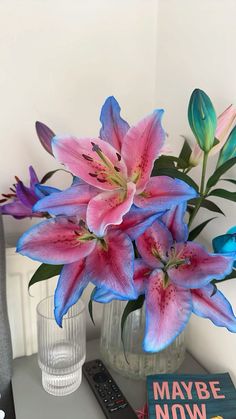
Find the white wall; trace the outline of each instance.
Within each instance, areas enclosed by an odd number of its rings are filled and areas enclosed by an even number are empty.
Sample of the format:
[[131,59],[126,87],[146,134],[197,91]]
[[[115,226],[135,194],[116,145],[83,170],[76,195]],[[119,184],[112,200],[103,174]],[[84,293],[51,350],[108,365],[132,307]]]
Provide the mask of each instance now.
[[[179,134],[190,134],[187,122],[187,107],[190,94],[195,87],[199,87],[206,91],[212,99],[218,112],[222,111],[231,103],[236,104],[236,49],[235,45],[236,33],[235,19],[236,13],[236,4],[235,0],[168,0],[159,0],[158,27],[157,70],[157,86],[156,97],[166,110],[166,128],[170,135],[170,142],[174,152],[180,148],[181,140]],[[236,383],[236,336],[224,329],[217,328],[207,320],[192,317],[188,335],[188,346],[191,352],[208,368],[213,372],[222,371],[230,371]],[[220,204],[226,215],[212,222],[206,229],[202,238],[210,244],[213,237],[220,234],[224,234],[229,227],[236,224],[235,213],[235,204],[218,199],[217,203]],[[236,283],[234,279],[229,283],[218,286],[231,301],[236,312]],[[203,210],[198,218],[199,222],[212,216],[209,212]],[[214,169],[215,160],[211,158],[209,171]],[[236,172],[234,168],[231,172],[231,177],[235,177]],[[195,171],[196,179],[200,174]],[[222,182],[221,187],[227,187]]]
[[[47,171],[57,166],[54,160],[44,151],[36,137],[34,126],[36,120],[44,121],[58,133],[72,133],[76,135],[97,135],[99,127],[99,115],[101,106],[108,95],[115,95],[123,108],[123,115],[133,123],[154,107],[156,33],[157,19],[157,0],[30,0],[1,0],[0,5],[0,43],[1,47],[0,64],[0,191],[6,192],[16,174],[23,180],[27,180],[27,167],[32,163],[41,177]],[[5,217],[5,229],[8,236],[23,232],[30,221],[15,221],[9,217]]]

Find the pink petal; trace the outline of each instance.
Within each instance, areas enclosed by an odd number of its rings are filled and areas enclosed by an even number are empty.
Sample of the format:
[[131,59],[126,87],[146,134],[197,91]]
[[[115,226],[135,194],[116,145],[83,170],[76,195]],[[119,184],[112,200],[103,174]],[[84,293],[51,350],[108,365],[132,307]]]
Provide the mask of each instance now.
[[112,191],[102,192],[91,199],[88,205],[87,212],[87,222],[89,229],[99,236],[103,236],[106,229],[109,225],[119,225],[122,221],[123,217],[129,210],[133,202],[133,198],[135,193],[135,185],[130,182],[127,186],[127,192],[122,189]]
[[157,212],[166,210],[171,208],[197,196],[197,192],[191,187],[186,183],[181,180],[177,179],[173,179],[167,176],[160,176],[156,177],[152,177],[148,182],[146,186],[144,191],[140,194],[135,196],[134,202],[138,207],[143,208],[155,209]]
[[167,288],[163,288],[163,283],[164,275],[162,271],[158,270],[154,270],[149,279],[146,291],[146,325],[145,336],[143,345],[145,351],[153,352],[157,352],[162,350],[166,347],[181,333],[188,323],[191,313],[192,307],[190,291],[178,287],[173,284],[169,284]]
[[101,139],[108,142],[120,153],[121,149],[122,142],[125,135],[129,128],[129,126],[127,122],[121,118],[120,113],[121,108],[115,98],[112,96],[107,98],[102,108],[101,113],[100,120],[102,124],[102,127],[100,131],[100,135]]
[[136,290],[138,295],[144,294],[147,282],[148,282],[150,274],[151,274],[152,270],[149,265],[148,265],[141,259],[135,259],[134,264],[134,280],[135,288]]
[[180,242],[184,242],[187,240],[188,234],[188,230],[187,225],[184,220],[184,218],[186,211],[187,204],[183,203],[173,207],[162,216],[161,219],[171,233],[174,240],[175,241]]
[[54,297],[55,305],[54,312],[55,318],[59,326],[62,327],[62,321],[63,317],[67,312],[71,306],[77,302],[88,283],[87,279],[84,275],[85,259],[81,260],[64,266],[60,275]]
[[[125,163],[117,151],[108,143],[100,139],[94,138],[88,138],[78,139],[74,137],[54,137],[52,143],[53,152],[56,158],[66,166],[72,173],[91,185],[103,190],[112,190],[121,186],[118,183],[117,177],[122,177],[126,180],[127,171]],[[94,145],[98,147],[109,161],[109,168],[94,150]]]
[[218,254],[214,254],[208,253],[204,247],[196,243],[190,242],[186,243],[177,243],[175,246],[177,259],[186,259],[186,263],[177,267],[171,268],[168,269],[168,274],[171,280],[177,285],[186,288],[200,288],[209,283],[213,279],[222,279],[232,271],[234,258],[228,257]]
[[109,230],[103,241],[99,242],[96,247],[87,258],[86,267],[86,274],[91,282],[92,282],[98,287],[103,287],[116,294],[129,298],[136,298],[137,295],[134,286],[133,278],[134,268],[134,255],[132,242],[127,235],[122,232],[111,230]]
[[73,186],[63,191],[56,192],[38,201],[34,207],[35,211],[47,212],[53,215],[79,216],[84,220],[86,216],[87,205],[91,198],[95,196],[99,191],[95,188],[86,184],[80,184],[77,186]]
[[32,259],[51,264],[65,264],[74,262],[83,258],[93,251],[96,244],[96,240],[80,241],[79,238],[83,231],[82,227],[62,217],[56,217],[58,218],[48,220],[40,223],[32,227],[23,234],[19,240],[17,246],[17,251],[22,254]]
[[236,124],[236,108],[232,105],[230,105],[217,119],[217,127],[215,136],[219,141],[219,143],[214,147],[213,148],[210,154],[212,155],[218,153],[228,139],[229,135],[235,126]]
[[135,126],[130,128],[123,140],[122,149],[122,155],[126,163],[128,170],[128,175],[131,180],[137,184],[137,190],[141,193],[150,177],[154,162],[158,156],[164,143],[165,135],[164,131],[161,125],[161,121],[163,113],[163,110],[157,110],[142,120]]
[[[134,283],[135,289],[137,293],[137,297],[139,295],[144,294],[147,281],[151,272],[150,267],[143,262],[142,259],[135,259],[134,262]],[[93,295],[93,300],[97,302],[103,303],[107,303],[113,300],[128,300],[131,299],[127,296],[121,296],[110,291],[103,287],[98,288],[97,286]]]
[[171,234],[163,223],[156,220],[142,235],[137,238],[136,242],[137,248],[140,254],[144,260],[147,264],[154,268],[160,267],[164,266],[160,260],[166,261],[167,257],[166,253],[169,249],[173,241]]
[[229,302],[219,290],[213,295],[214,288],[212,284],[210,284],[200,289],[191,290],[193,305],[193,312],[197,315],[206,318],[210,319],[216,326],[226,327],[230,332],[236,332],[236,318],[234,314],[231,306]]

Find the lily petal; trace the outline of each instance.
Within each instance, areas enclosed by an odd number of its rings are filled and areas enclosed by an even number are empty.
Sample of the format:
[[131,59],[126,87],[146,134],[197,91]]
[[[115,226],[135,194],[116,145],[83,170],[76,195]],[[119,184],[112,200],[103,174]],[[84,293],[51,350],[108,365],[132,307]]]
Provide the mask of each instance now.
[[167,257],[166,253],[169,249],[173,242],[172,236],[169,231],[163,223],[159,221],[155,221],[142,235],[137,238],[136,242],[137,248],[140,254],[146,263],[150,266],[154,268],[162,267],[164,264],[160,261],[166,261]]
[[119,152],[121,151],[121,147],[123,139],[129,128],[129,126],[127,122],[121,118],[120,113],[121,109],[118,103],[115,98],[112,96],[107,98],[103,106],[101,111],[100,120],[102,124],[102,127],[100,131],[100,135],[101,139],[108,142]]
[[133,204],[128,213],[123,217],[123,222],[119,225],[119,229],[123,231],[128,234],[132,241],[137,239],[140,235],[144,233],[146,229],[152,225],[154,221],[162,216],[164,212],[156,212],[155,210],[151,210],[144,208],[139,208],[134,205]]
[[157,177],[152,177],[147,184],[144,190],[140,195],[136,195],[134,200],[134,204],[141,208],[156,209],[157,212],[166,210],[172,207],[180,204],[198,196],[198,195],[194,188],[191,187],[186,183],[181,180],[177,179],[173,179],[167,176],[159,176]]
[[39,199],[44,198],[44,197],[56,192],[60,192],[60,189],[45,185],[39,184],[35,184],[34,191],[36,195]]
[[[67,167],[72,173],[91,185],[103,190],[112,190],[121,186],[117,180],[116,175],[118,176],[122,175],[126,179],[127,171],[126,166],[122,158],[114,147],[113,147],[107,142],[97,138],[87,138],[77,139],[76,137],[54,137],[52,143],[53,152],[55,157]],[[96,149],[101,151],[106,158],[107,164],[103,160],[96,151]]]
[[22,181],[18,181],[16,185],[16,192],[17,196],[22,203],[26,206],[32,209],[32,206],[36,203],[37,199],[37,198],[33,191],[29,188],[24,185]]
[[191,295],[190,291],[178,287],[173,284],[169,284],[167,288],[163,288],[164,273],[159,270],[154,270],[149,279],[146,291],[146,325],[145,336],[143,344],[144,350],[150,352],[157,352],[162,350],[168,346],[181,333],[188,323],[191,313],[192,308]]
[[85,259],[81,260],[64,266],[60,275],[54,296],[54,313],[57,324],[62,328],[62,321],[63,317],[67,312],[71,306],[77,302],[88,283],[86,276],[84,276]]
[[22,202],[17,199],[15,199],[11,202],[0,206],[0,213],[3,215],[10,215],[14,217],[16,219],[22,219],[26,217],[42,217],[42,214],[33,213],[31,208],[27,206],[25,206]]
[[105,238],[105,243],[103,239],[90,254],[87,258],[86,267],[86,273],[90,281],[94,283],[98,287],[103,287],[112,292],[128,298],[136,298],[136,293],[133,280],[134,264],[134,254],[132,242],[126,234],[122,232],[109,230]]
[[98,236],[103,236],[106,229],[109,225],[117,225],[121,224],[123,217],[129,210],[133,202],[133,198],[135,193],[135,185],[130,182],[127,186],[127,191],[121,190],[123,189],[118,190],[102,192],[91,199],[88,205],[87,210],[87,223],[90,230],[94,232]]
[[97,194],[97,189],[89,185],[83,184],[78,186],[72,186],[66,190],[53,193],[37,202],[34,207],[35,211],[47,212],[54,215],[61,215],[72,216],[77,215],[84,219],[86,215],[87,205],[91,198]]
[[177,243],[175,246],[177,259],[186,259],[186,263],[182,265],[168,269],[168,274],[173,283],[184,288],[200,288],[208,284],[213,279],[222,279],[232,271],[234,258],[221,255],[208,253],[204,247],[196,243],[190,242],[185,243]]
[[36,183],[37,185],[39,182],[39,180],[35,171],[33,167],[31,166],[29,167],[30,181],[30,187],[33,189]]
[[[144,294],[146,285],[146,281],[148,281],[148,278],[151,272],[149,266],[145,264],[145,262],[141,259],[135,259],[134,262],[134,283],[137,294],[137,296]],[[121,296],[110,291],[103,287],[98,288],[97,286],[93,295],[93,300],[100,303],[107,303],[113,300],[130,300],[130,298],[126,296]]]
[[186,211],[187,205],[186,203],[182,203],[177,206],[174,206],[161,217],[162,222],[164,223],[171,233],[174,240],[174,241],[179,242],[184,242],[187,240],[188,236],[188,229],[187,225],[184,220],[184,218]]
[[236,318],[234,314],[233,310],[229,302],[219,290],[213,295],[214,286],[210,284],[200,289],[191,290],[193,306],[193,312],[198,316],[210,319],[216,326],[226,327],[230,332],[236,332]]
[[137,292],[138,295],[144,294],[147,283],[149,279],[150,273],[151,275],[152,270],[149,265],[148,265],[141,259],[135,259],[134,264],[134,280],[135,288]]
[[108,303],[114,300],[118,300],[125,301],[129,300],[129,297],[123,296],[118,295],[110,291],[103,287],[96,287],[93,295],[92,300],[97,302],[100,303]]
[[17,252],[18,252],[32,259],[51,264],[66,264],[74,262],[83,258],[93,251],[96,244],[96,240],[80,241],[78,236],[81,232],[81,228],[79,225],[75,224],[66,218],[58,217],[57,218],[48,220],[38,224],[32,227],[21,236],[17,244]]
[[165,139],[165,133],[161,125],[162,116],[164,111],[162,110],[157,110],[142,120],[135,126],[130,128],[123,140],[122,149],[122,155],[126,163],[128,170],[128,175],[131,180],[136,183],[138,193],[142,192],[150,177],[154,162],[160,153]]

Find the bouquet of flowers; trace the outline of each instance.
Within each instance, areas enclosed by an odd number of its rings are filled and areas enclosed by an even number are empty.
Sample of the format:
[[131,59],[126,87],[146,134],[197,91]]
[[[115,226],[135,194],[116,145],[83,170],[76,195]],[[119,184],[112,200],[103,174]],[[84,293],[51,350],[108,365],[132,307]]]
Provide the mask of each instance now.
[[[102,126],[98,137],[84,138],[57,135],[44,124],[36,122],[36,130],[43,147],[59,161],[72,175],[72,183],[65,191],[44,185],[55,172],[49,172],[39,181],[34,169],[30,167],[30,186],[26,187],[18,177],[9,194],[3,194],[1,213],[11,215],[16,218],[35,217],[47,219],[28,229],[18,241],[16,251],[42,263],[28,285],[59,275],[58,283],[55,292],[55,321],[62,327],[63,317],[71,306],[77,302],[90,281],[95,285],[89,306],[92,315],[92,301],[107,303],[114,299],[127,300],[122,320],[122,328],[129,313],[145,304],[146,316],[146,326],[143,347],[147,352],[158,352],[170,344],[186,326],[192,313],[211,320],[215,325],[225,327],[232,332],[236,332],[236,320],[231,305],[217,287],[218,282],[236,278],[236,228],[232,228],[225,235],[214,238],[212,254],[194,239],[212,219],[211,218],[192,229],[192,224],[198,212],[202,207],[219,214],[224,213],[214,201],[214,196],[235,202],[236,193],[215,187],[220,179],[235,185],[235,179],[221,179],[236,162],[236,110],[231,106],[217,118],[215,110],[209,97],[201,89],[195,89],[191,96],[188,109],[189,124],[196,140],[195,147],[191,147],[186,138],[178,157],[164,154],[165,139],[166,135],[161,122],[164,110],[157,109],[132,127],[120,116],[120,106],[114,97],[109,97],[103,105],[100,118]],[[197,163],[203,165],[200,187],[188,174]],[[207,178],[207,163],[209,156],[219,151],[215,172]]]

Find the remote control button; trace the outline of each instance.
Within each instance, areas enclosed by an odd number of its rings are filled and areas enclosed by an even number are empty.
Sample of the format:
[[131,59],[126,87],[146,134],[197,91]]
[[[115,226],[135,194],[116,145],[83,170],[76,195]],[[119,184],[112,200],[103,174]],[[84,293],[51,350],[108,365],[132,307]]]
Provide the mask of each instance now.
[[125,400],[123,399],[118,399],[120,400],[116,400],[115,403],[116,405],[125,403]]
[[103,398],[104,403],[107,403],[111,400],[109,398],[105,398],[104,400]]
[[113,412],[119,409],[119,407],[114,407],[110,409],[109,408],[109,412]]
[[106,393],[105,392],[101,392],[100,395],[102,398],[106,396]]
[[110,400],[111,398],[111,400],[115,400],[115,396],[111,396]]
[[129,404],[125,403],[124,404],[119,406],[120,409],[126,408],[125,407]]
[[117,398],[119,398],[123,396],[119,393],[117,394],[116,395]]
[[110,378],[108,381],[108,383],[112,383],[113,382]]
[[110,408],[114,406],[116,404],[113,402],[111,402],[107,404],[107,408]]
[[99,383],[103,383],[107,381],[107,376],[106,374],[101,372],[102,373],[96,373],[93,378],[95,382]]

